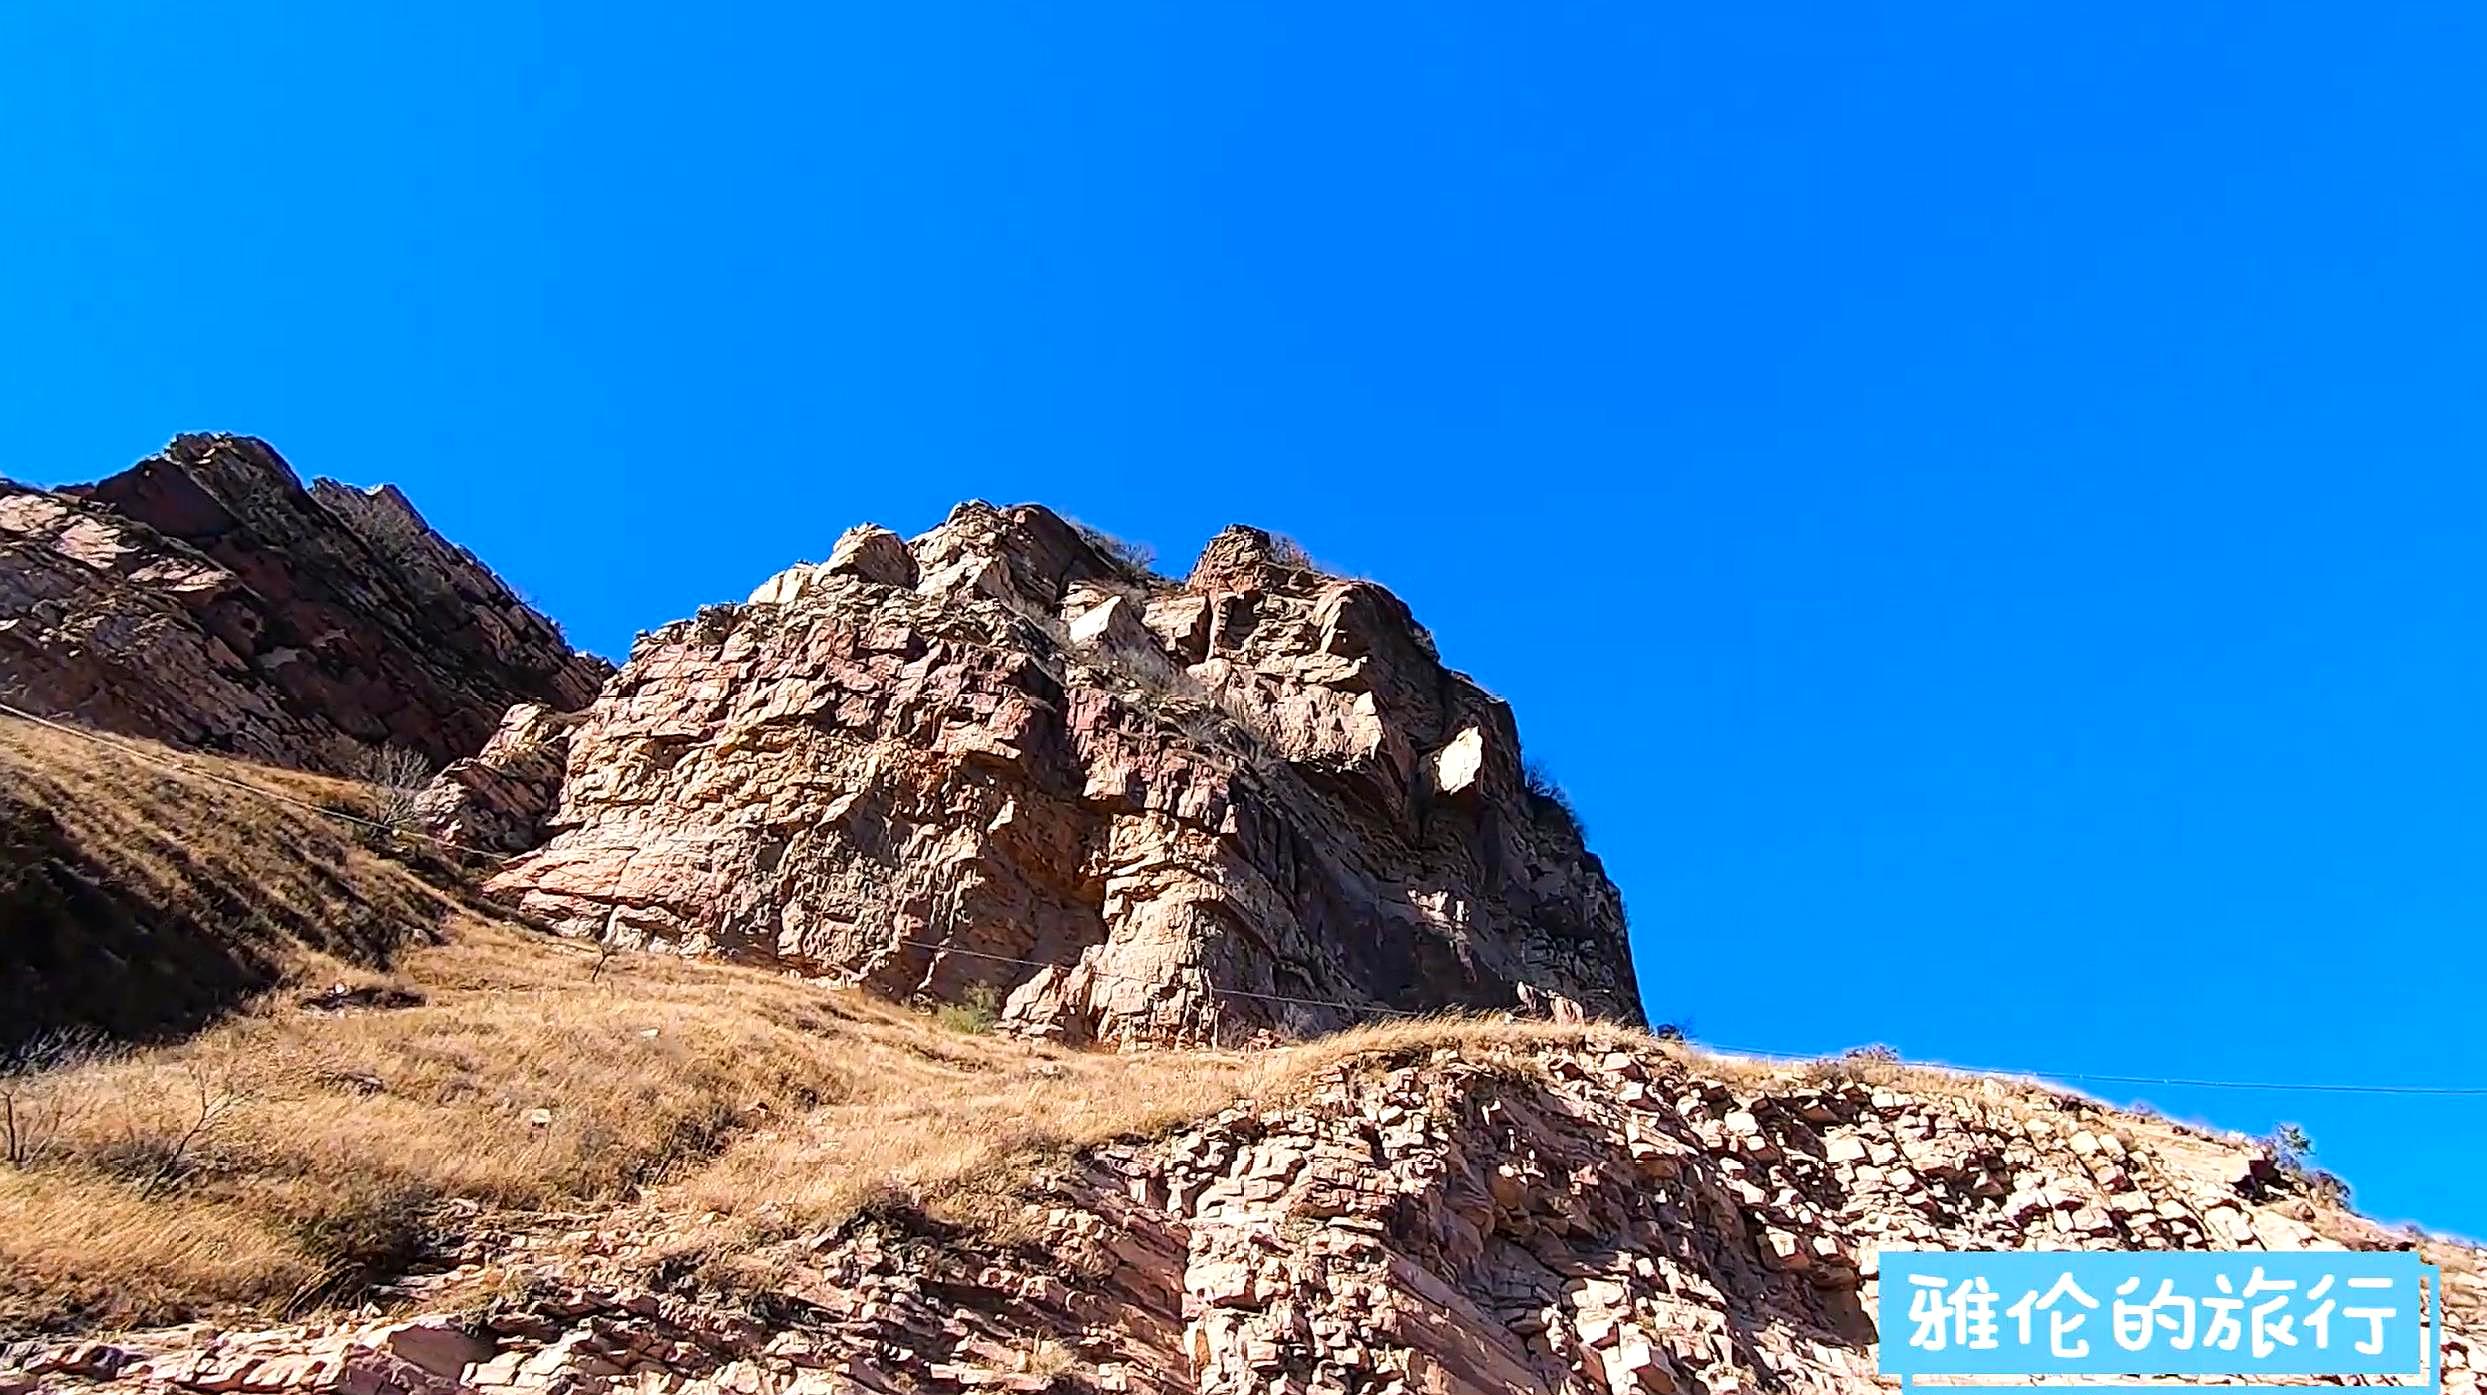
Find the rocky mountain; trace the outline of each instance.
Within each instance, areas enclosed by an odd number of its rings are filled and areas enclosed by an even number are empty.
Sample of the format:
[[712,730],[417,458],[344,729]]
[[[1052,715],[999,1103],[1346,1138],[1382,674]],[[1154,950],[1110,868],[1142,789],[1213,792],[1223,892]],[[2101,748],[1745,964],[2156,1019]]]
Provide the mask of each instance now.
[[[2487,1254],[2352,1214],[2340,1185],[2269,1145],[2105,1106],[2044,1084],[1906,1066],[1873,1052],[1782,1064],[1713,1053],[1639,1030],[1619,899],[1555,794],[1528,775],[1509,710],[1452,670],[1386,589],[1322,572],[1269,534],[1229,529],[1178,582],[1041,508],[967,505],[914,541],[865,527],[752,596],[651,633],[600,690],[522,621],[395,616],[411,595],[505,595],[428,533],[368,541],[400,507],[283,488],[244,443],[199,441],[118,488],[5,495],[8,672],[88,702],[87,720],[311,763],[432,730],[453,760],[423,796],[423,817],[511,856],[471,865],[357,822],[380,796],[350,782],[0,717],[0,1382],[0,1395],[969,1395],[1756,1395],[1878,1388],[1880,1258],[1889,1248],[2416,1249],[2444,1269],[2443,1389],[2479,1395]],[[448,735],[500,652],[536,654],[547,693]],[[343,704],[338,691],[425,693],[426,726],[402,703]]]
[[308,488],[267,444],[248,437],[187,434],[133,468],[93,484],[46,491],[0,479],[0,702],[107,730],[309,770],[361,775],[377,750],[401,746],[432,768],[478,751],[512,703],[535,702],[563,711],[587,705],[611,670],[605,661],[571,650],[557,629],[468,552],[441,539],[393,486],[362,491],[321,478]]
[[[951,1001],[990,989],[1014,1026],[1067,1041],[1241,1040],[1255,1030],[1329,1030],[1387,1011],[1487,1008],[1639,1021],[1621,900],[1558,794],[1531,780],[1509,707],[1443,663],[1405,605],[1379,584],[1326,574],[1266,533],[1237,526],[1217,536],[1182,582],[1157,575],[1043,507],[969,503],[911,542],[869,525],[846,533],[826,562],[788,569],[739,605],[719,605],[645,636],[593,704],[555,735],[533,709],[512,717],[523,728],[435,791],[444,830],[523,847],[540,824],[550,838],[493,876],[489,887],[564,934],[767,964]],[[544,751],[566,742],[557,788]]]
[[1072,1041],[1195,1040],[1332,1029],[1384,1012],[1471,1006],[1636,1021],[1639,1010],[1619,898],[1559,795],[1527,772],[1509,708],[1440,661],[1426,632],[1381,585],[1328,575],[1267,534],[1239,526],[1215,538],[1185,580],[1164,577],[1042,507],[969,504],[913,541],[867,526],[752,595],[644,636],[622,672],[579,652],[471,554],[437,536],[396,489],[302,483],[275,450],[249,437],[194,435],[100,483],[47,491],[0,481],[0,703],[110,731],[317,772],[370,775],[376,752],[399,747],[441,772],[420,805],[436,836],[518,857],[490,886],[553,929],[622,946],[658,945],[951,1000],[990,990],[1019,1029]]

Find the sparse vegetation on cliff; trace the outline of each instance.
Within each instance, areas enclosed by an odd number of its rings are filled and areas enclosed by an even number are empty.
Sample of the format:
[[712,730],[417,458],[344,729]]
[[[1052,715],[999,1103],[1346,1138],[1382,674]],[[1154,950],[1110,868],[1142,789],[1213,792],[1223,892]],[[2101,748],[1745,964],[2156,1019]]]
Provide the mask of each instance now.
[[1151,544],[1125,539],[1079,520],[1069,520],[1082,538],[1100,553],[1125,581],[1144,590],[1171,584],[1171,580],[1155,570],[1156,550]]
[[1541,821],[1566,830],[1576,839],[1586,842],[1587,831],[1569,794],[1541,762],[1532,759],[1523,765],[1523,785],[1533,811]]

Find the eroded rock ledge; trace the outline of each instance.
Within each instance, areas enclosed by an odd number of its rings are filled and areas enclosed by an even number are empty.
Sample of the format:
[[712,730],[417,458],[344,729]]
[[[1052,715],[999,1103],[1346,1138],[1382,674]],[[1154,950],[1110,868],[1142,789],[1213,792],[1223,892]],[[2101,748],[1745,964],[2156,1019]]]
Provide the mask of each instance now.
[[1441,661],[1404,604],[1378,584],[1322,574],[1254,528],[1227,529],[1181,583],[1146,572],[1044,507],[967,504],[911,542],[872,526],[849,531],[827,561],[782,572],[741,605],[719,605],[648,635],[572,731],[548,843],[499,873],[494,888],[564,933],[774,965],[953,1000],[988,984],[1020,1027],[1070,1040],[1236,1040],[1262,1027],[1307,1032],[1347,1025],[1377,1006],[1408,1010],[1469,1007],[1639,1020],[1620,897],[1560,803],[1529,787],[1510,709]]

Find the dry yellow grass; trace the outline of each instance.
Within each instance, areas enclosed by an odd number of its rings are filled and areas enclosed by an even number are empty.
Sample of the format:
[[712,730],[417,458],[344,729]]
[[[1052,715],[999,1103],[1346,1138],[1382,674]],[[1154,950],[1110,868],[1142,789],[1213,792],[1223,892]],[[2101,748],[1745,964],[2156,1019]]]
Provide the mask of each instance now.
[[756,1240],[895,1200],[964,1223],[1007,1222],[998,1206],[1044,1157],[1110,1137],[1154,1131],[1223,1106],[1262,1069],[1230,1054],[1086,1054],[943,1029],[930,1018],[881,1000],[727,966],[648,956],[618,956],[599,969],[591,952],[471,920],[447,944],[408,955],[401,975],[425,1000],[413,1007],[327,1013],[274,1003],[177,1044],[54,1071],[21,1084],[20,1117],[50,1120],[27,1167],[0,1169],[0,1312],[22,1325],[145,1324],[241,1308],[281,1312],[344,1298],[420,1254],[452,1198],[519,1210],[608,1206],[638,1198],[654,1211],[718,1211],[747,1222]]
[[16,1326],[140,1325],[245,1310],[269,1314],[326,1306],[399,1269],[434,1240],[452,1199],[520,1212],[622,1207],[647,1220],[721,1213],[729,1223],[684,1230],[735,1252],[836,1223],[866,1207],[901,1207],[1006,1243],[1018,1238],[1019,1197],[1051,1161],[1112,1138],[1150,1135],[1209,1114],[1248,1093],[1273,1099],[1353,1057],[1392,1059],[1445,1045],[1526,1047],[1582,1038],[1581,1029],[1452,1021],[1394,1024],[1270,1054],[1073,1052],[997,1036],[962,1034],[895,1003],[730,966],[632,954],[602,964],[591,951],[471,917],[454,920],[448,943],[407,954],[399,978],[423,997],[418,1006],[326,1013],[278,999],[180,1043],[74,1065],[20,1084],[21,1118],[50,1120],[25,1167],[0,1167],[0,1315]]
[[17,719],[0,719],[0,919],[12,939],[0,969],[0,1048],[44,1029],[86,1024],[128,1037],[194,1027],[248,995],[286,982],[326,983],[387,965],[405,945],[425,941],[458,906],[457,899],[363,842],[349,825],[206,778],[206,771],[335,808],[356,809],[366,796],[349,783],[124,743],[147,759]]
[[411,955],[404,978],[426,999],[416,1007],[323,1013],[281,1003],[246,1014],[180,1044],[76,1065],[20,1082],[14,1111],[40,1128],[23,1166],[0,1170],[0,1308],[20,1321],[157,1322],[234,1303],[267,1308],[343,1294],[421,1252],[439,1203],[454,1198],[519,1208],[608,1201],[706,1156],[756,1118],[797,1116],[839,1088],[830,1045],[838,1017],[827,996],[752,975],[702,974],[696,966],[646,961],[589,981],[593,960],[477,920],[458,926],[456,944]]
[[[422,1253],[459,1201],[512,1211],[611,1206],[630,1200],[723,1210],[765,1226],[825,1222],[884,1198],[965,1211],[1036,1155],[1177,1120],[1223,1103],[1246,1070],[1235,1058],[1089,1056],[949,1030],[891,1003],[728,966],[637,955],[610,960],[500,922],[329,819],[220,782],[240,781],[350,811],[363,797],[354,785],[141,746],[142,756],[15,721],[0,723],[0,773],[8,790],[0,890],[43,936],[10,960],[17,1037],[49,1022],[88,1023],[141,1037],[225,1015],[195,1035],[0,1080],[0,1326],[137,1325],[234,1310],[297,1311],[344,1298]],[[412,1005],[331,1012],[303,1007],[291,985],[384,982]]]
[[[989,1243],[1023,1241],[1023,1197],[1050,1165],[1085,1146],[1177,1128],[1247,1096],[1277,1107],[1345,1067],[1418,1061],[1446,1047],[1526,1071],[1557,1047],[1672,1052],[1691,1073],[1755,1091],[1803,1083],[1820,1069],[1715,1058],[1623,1028],[1459,1019],[1401,1020],[1260,1054],[1173,1051],[1127,1055],[1072,1051],[944,1028],[936,1019],[877,998],[725,965],[638,954],[613,958],[472,916],[452,916],[447,943],[407,953],[398,974],[423,1000],[414,1007],[323,1013],[282,998],[180,1043],[55,1071],[31,1082],[27,1118],[60,1118],[28,1167],[0,1169],[0,1316],[13,1326],[122,1326],[229,1314],[301,1312],[354,1297],[363,1281],[393,1275],[457,1220],[454,1199],[500,1209],[495,1222],[527,1226],[526,1212],[627,1212],[629,1224],[684,1237],[641,1258],[651,1268],[691,1268],[723,1283],[865,1208],[901,1210],[972,1230]],[[1984,1083],[1872,1061],[1873,1073],[1906,1072],[1908,1088],[1957,1094]],[[543,1229],[584,1228],[556,1213]]]

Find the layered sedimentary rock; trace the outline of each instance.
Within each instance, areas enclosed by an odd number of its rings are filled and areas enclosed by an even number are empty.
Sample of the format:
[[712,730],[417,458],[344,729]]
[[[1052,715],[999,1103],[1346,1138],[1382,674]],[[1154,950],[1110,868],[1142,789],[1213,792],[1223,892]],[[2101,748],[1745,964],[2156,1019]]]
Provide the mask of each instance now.
[[946,998],[990,984],[1020,1027],[1073,1040],[1194,1039],[1261,1028],[1323,1030],[1388,1010],[1484,1007],[1638,1020],[1621,900],[1565,809],[1526,776],[1510,709],[1443,663],[1401,601],[1375,583],[1323,575],[1255,529],[1231,528],[1211,543],[1186,582],[1154,576],[1042,507],[968,504],[912,542],[869,526],[844,536],[829,559],[772,577],[746,604],[716,606],[648,635],[574,730],[550,842],[497,875],[495,889],[566,933],[765,963]]
[[511,706],[499,727],[476,755],[455,761],[437,773],[414,801],[414,818],[432,835],[458,847],[488,854],[524,852],[543,841],[544,825],[559,797],[571,731],[579,719],[576,713],[560,713],[535,702]]
[[1299,1096],[1240,1104],[1160,1138],[1091,1152],[1032,1194],[1024,1248],[956,1244],[892,1212],[742,1256],[757,1288],[729,1298],[682,1277],[666,1254],[700,1253],[706,1222],[622,1214],[567,1232],[477,1231],[464,1262],[411,1284],[401,1297],[419,1316],[251,1331],[200,1328],[0,1350],[0,1391],[103,1378],[107,1389],[437,1395],[469,1390],[534,1395],[844,1395],[848,1392],[1084,1391],[1188,1395],[1703,1395],[1861,1391],[1877,1387],[1879,1254],[1897,1249],[2417,1249],[2445,1270],[2442,1369],[2448,1395],[2477,1395],[2487,1304],[2480,1251],[2381,1228],[2343,1210],[2260,1147],[2023,1086],[1911,1072],[1769,1069],[1593,1038],[1573,1045],[1457,1044],[1338,1067]]
[[393,486],[362,491],[322,479],[307,488],[267,444],[244,436],[184,435],[161,454],[96,484],[46,491],[0,480],[0,702],[97,727],[299,768],[360,775],[371,751],[397,745],[436,765],[476,753],[514,702],[576,710],[592,699],[611,666],[568,647],[557,629],[468,552],[441,539]]

